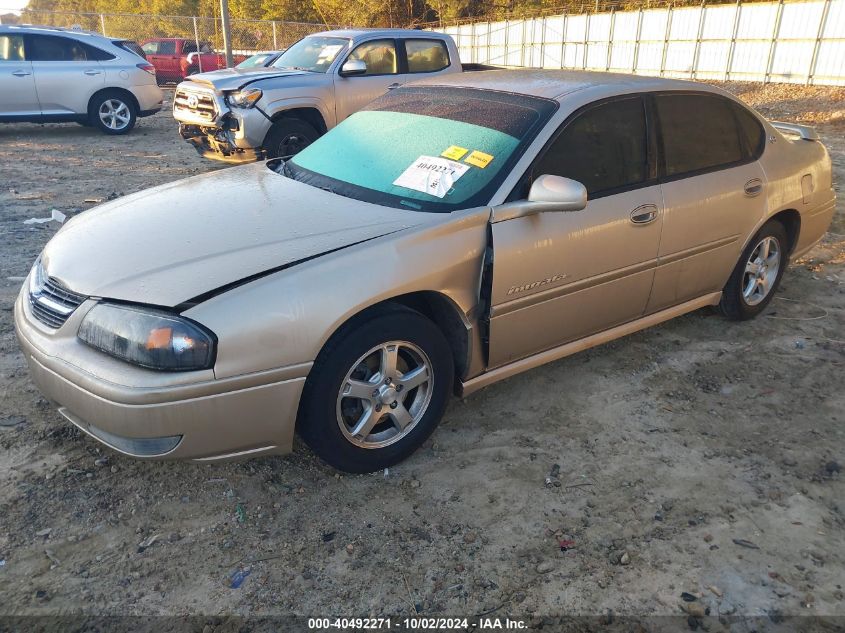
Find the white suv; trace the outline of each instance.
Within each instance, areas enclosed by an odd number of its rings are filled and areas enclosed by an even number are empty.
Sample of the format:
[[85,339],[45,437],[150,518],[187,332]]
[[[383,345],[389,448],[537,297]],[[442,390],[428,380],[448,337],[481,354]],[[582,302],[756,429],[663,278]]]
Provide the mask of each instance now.
[[135,42],[109,38],[82,31],[47,27],[13,26],[0,26],[0,122],[55,122],[72,121],[96,127],[108,134],[125,134],[133,128],[137,118],[154,114],[162,108],[163,94],[156,82],[155,68],[146,61]]

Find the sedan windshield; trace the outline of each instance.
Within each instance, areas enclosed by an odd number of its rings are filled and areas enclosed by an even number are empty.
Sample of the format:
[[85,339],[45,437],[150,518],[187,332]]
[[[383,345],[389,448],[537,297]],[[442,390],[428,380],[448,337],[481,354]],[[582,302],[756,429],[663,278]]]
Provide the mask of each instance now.
[[316,37],[306,37],[291,46],[273,63],[273,67],[277,68],[303,70],[313,72],[325,73],[335,58],[349,45],[349,40],[345,38],[314,36]]
[[292,178],[344,196],[382,205],[423,211],[446,212],[487,204],[490,198],[557,107],[557,101],[517,94],[465,88],[427,87],[409,87],[395,90],[377,99],[363,110],[353,115],[284,164],[283,173]]

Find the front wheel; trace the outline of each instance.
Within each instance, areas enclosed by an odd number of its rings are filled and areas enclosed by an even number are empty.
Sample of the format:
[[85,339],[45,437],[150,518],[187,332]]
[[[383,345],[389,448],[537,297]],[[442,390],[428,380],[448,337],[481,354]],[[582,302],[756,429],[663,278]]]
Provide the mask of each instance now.
[[762,227],[749,243],[739,260],[723,292],[719,307],[723,314],[733,320],[746,320],[757,316],[770,302],[779,284],[788,263],[788,237],[785,229],[780,222],[773,220]]
[[320,136],[317,130],[307,122],[294,117],[285,117],[273,123],[267,134],[263,147],[267,159],[291,156],[304,149]]
[[311,449],[325,461],[339,470],[358,473],[373,472],[395,464],[412,454],[433,432],[445,411],[453,381],[453,362],[448,343],[436,325],[417,312],[399,306],[380,310],[361,324],[346,329],[333,339],[320,354],[307,380],[300,406],[297,427],[301,436]]
[[137,114],[134,105],[130,99],[120,92],[114,91],[107,91],[94,98],[90,105],[89,112],[89,120],[92,126],[107,134],[114,135],[126,134],[134,128],[136,122]]

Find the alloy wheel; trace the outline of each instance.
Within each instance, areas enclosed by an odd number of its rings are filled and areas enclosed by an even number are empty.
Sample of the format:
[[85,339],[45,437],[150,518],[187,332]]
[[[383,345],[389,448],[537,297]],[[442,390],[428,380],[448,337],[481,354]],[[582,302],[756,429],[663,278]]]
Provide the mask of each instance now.
[[370,449],[388,446],[407,436],[425,415],[432,397],[433,375],[432,364],[425,352],[413,343],[402,341],[391,341],[372,348],[358,359],[349,371],[341,384],[336,406],[337,420],[343,436],[354,445]]
[[772,236],[765,236],[753,249],[746,263],[742,287],[743,299],[747,305],[752,306],[760,304],[770,293],[778,277],[781,264],[781,248],[777,239]]
[[106,99],[100,106],[98,113],[101,122],[108,128],[114,130],[122,130],[128,125],[131,119],[131,114],[127,104],[117,99]]

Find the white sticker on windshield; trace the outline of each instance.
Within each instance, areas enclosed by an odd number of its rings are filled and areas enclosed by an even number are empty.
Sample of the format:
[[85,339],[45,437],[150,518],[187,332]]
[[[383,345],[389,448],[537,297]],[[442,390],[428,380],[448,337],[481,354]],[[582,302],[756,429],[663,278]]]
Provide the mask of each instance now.
[[393,185],[400,186],[432,195],[438,198],[443,198],[450,190],[456,181],[471,168],[467,165],[440,157],[426,156],[421,156],[394,181]]
[[324,47],[319,53],[318,59],[325,59],[331,62],[334,58],[343,47],[342,43],[341,45],[332,45]]

